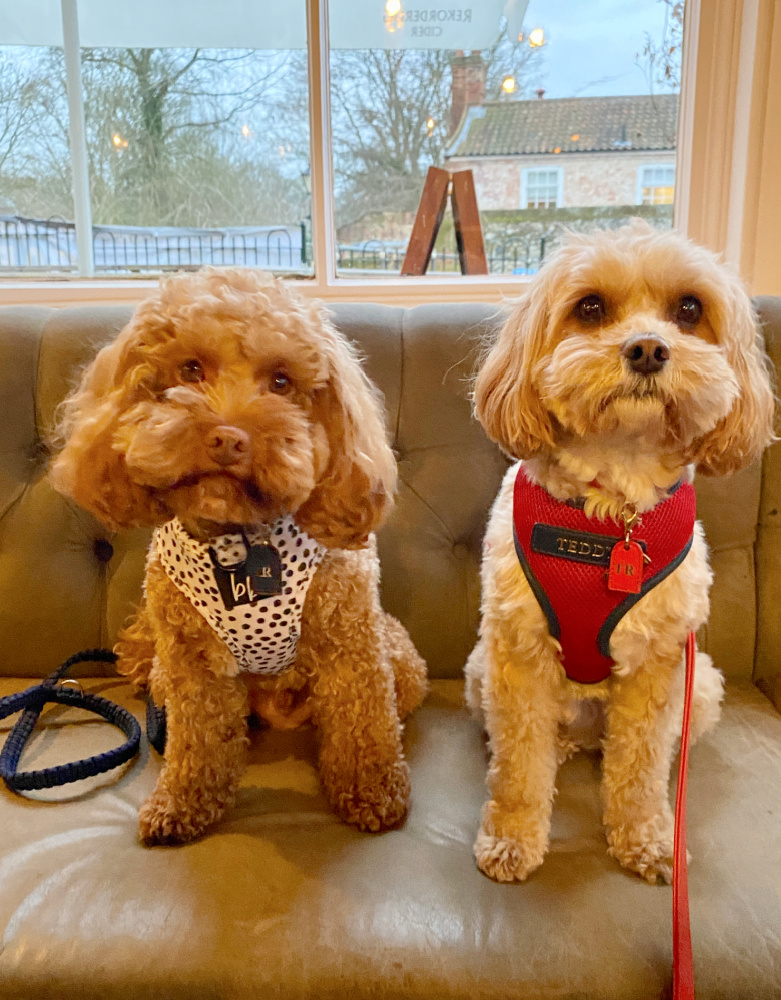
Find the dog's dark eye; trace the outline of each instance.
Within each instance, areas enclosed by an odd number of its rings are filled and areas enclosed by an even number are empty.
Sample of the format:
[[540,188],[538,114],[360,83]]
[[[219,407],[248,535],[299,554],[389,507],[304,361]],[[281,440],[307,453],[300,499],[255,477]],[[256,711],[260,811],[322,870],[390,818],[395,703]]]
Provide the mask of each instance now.
[[685,295],[679,301],[675,308],[674,319],[677,324],[685,328],[695,327],[702,317],[703,311],[702,304],[698,298],[692,295]]
[[591,294],[584,297],[578,301],[574,308],[574,315],[582,322],[586,324],[597,324],[603,321],[606,315],[606,306],[604,301],[598,294]]
[[272,375],[270,387],[273,392],[280,394],[287,394],[292,388],[292,382],[289,376],[282,372],[277,372]]
[[196,359],[190,359],[182,364],[179,369],[179,374],[183,382],[198,383],[204,381],[205,376],[201,363]]

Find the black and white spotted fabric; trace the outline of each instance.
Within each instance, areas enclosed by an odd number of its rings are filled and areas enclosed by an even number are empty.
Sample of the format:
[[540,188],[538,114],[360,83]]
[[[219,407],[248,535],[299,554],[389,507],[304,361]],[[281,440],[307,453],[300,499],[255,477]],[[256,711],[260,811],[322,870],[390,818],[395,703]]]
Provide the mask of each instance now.
[[245,562],[247,551],[242,535],[223,535],[202,543],[189,535],[178,519],[167,522],[155,534],[156,551],[170,579],[190,600],[230,649],[242,670],[265,674],[279,674],[295,662],[304,601],[310,584],[326,550],[297,526],[291,517],[284,517],[262,532],[247,528],[245,536],[250,545],[270,542],[279,554],[282,564],[281,593],[227,610],[221,598],[209,552],[211,547],[220,566],[230,568]]

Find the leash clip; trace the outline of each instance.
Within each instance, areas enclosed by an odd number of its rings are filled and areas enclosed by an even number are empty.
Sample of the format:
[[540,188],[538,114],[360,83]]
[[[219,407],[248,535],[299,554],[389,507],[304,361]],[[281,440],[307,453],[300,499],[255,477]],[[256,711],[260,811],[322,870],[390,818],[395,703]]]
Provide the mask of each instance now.
[[624,503],[620,513],[621,520],[623,521],[625,534],[624,535],[625,546],[628,545],[632,532],[637,525],[641,524],[641,519],[634,504]]
[[[627,502],[625,502],[621,510],[620,516],[624,525],[624,545],[625,549],[629,548],[630,541],[633,530],[642,524],[642,519],[639,514],[635,505]],[[649,565],[652,561],[644,550],[642,556],[644,564]]]
[[83,688],[79,681],[73,678],[59,678],[55,686],[62,688],[69,686],[73,687],[81,698],[84,698],[85,693]]

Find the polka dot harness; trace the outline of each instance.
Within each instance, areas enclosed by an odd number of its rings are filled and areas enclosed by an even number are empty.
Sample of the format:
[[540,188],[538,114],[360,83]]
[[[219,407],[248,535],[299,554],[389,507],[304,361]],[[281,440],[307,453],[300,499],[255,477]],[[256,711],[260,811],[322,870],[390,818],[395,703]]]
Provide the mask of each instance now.
[[242,670],[260,674],[278,674],[292,666],[296,657],[302,612],[307,591],[326,550],[296,525],[289,515],[269,527],[249,528],[239,533],[222,535],[202,542],[190,536],[178,519],[167,522],[155,532],[155,545],[158,557],[171,580],[189,599],[231,651]]

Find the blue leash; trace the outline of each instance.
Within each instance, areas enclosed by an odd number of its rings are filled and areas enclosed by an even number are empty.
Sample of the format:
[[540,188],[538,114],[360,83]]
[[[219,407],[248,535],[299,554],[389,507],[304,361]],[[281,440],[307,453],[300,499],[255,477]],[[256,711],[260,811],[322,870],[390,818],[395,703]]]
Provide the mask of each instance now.
[[165,707],[158,707],[154,702],[150,695],[147,702],[146,713],[146,719],[147,737],[150,743],[159,754],[163,757],[165,751],[167,728],[167,720]]
[[[19,711],[23,713],[8,736],[0,754],[0,776],[10,790],[18,792],[54,787],[97,775],[119,766],[135,756],[140,746],[141,728],[133,715],[123,708],[102,697],[62,686],[60,682],[71,667],[82,662],[116,662],[117,656],[107,649],[94,649],[80,652],[69,658],[43,682],[16,694],[0,699],[0,720]],[[24,748],[35,727],[44,705],[51,702],[92,711],[121,730],[127,738],[126,742],[117,748],[85,759],[35,771],[19,772],[17,768]]]

